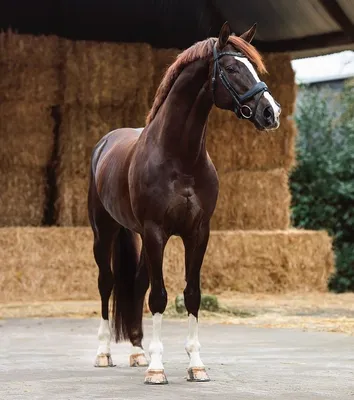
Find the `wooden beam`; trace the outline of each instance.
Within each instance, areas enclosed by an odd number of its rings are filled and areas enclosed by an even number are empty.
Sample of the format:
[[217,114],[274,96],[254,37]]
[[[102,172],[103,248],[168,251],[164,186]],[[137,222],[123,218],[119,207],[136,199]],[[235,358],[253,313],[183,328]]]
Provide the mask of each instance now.
[[342,32],[333,32],[331,33],[323,34],[319,35],[307,36],[302,38],[271,41],[263,41],[255,40],[252,42],[258,50],[265,52],[286,52],[308,50],[319,48],[326,48],[347,45],[352,44],[352,40],[348,36],[348,35]]
[[[212,0],[207,0],[205,1],[206,7],[210,16],[211,24],[212,25],[211,30],[208,34],[207,36],[214,36],[218,37],[220,31],[223,25],[226,21],[224,17],[222,15],[219,9],[215,4],[216,3]],[[234,29],[231,25],[229,20],[230,29]]]
[[321,5],[324,7],[327,12],[339,25],[346,34],[353,40],[354,40],[354,25],[339,4],[337,0],[320,0]]

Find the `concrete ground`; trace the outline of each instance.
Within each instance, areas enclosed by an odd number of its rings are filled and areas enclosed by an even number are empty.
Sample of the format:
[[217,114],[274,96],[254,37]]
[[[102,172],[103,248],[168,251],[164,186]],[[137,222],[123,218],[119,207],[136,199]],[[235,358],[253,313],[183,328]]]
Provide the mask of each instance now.
[[[184,351],[184,341],[187,331],[187,321],[163,321],[164,362],[169,386],[148,386],[143,384],[144,369],[129,368],[128,363],[129,347],[127,343],[112,346],[112,355],[117,367],[105,369],[93,368],[93,362],[97,345],[96,333],[99,323],[98,319],[47,319],[12,319],[0,320],[0,399],[26,399],[30,400],[47,399],[79,400],[84,399],[166,399],[170,400],[191,399],[216,399],[223,395],[223,400],[234,399],[295,399],[337,399],[342,400],[354,398],[354,338],[339,333],[309,332],[286,329],[264,329],[245,326],[225,325],[208,323],[200,325],[200,339],[202,346],[202,357],[212,381],[208,383],[191,383],[186,381],[187,356]],[[145,347],[151,336],[151,320],[146,320]]]

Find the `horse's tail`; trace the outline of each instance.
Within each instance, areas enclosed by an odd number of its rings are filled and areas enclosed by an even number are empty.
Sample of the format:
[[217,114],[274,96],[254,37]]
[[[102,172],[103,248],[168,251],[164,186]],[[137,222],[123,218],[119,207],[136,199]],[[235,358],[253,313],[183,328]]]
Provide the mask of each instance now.
[[136,308],[134,306],[134,293],[135,279],[138,263],[138,254],[136,237],[133,232],[125,228],[121,227],[113,243],[112,262],[114,278],[113,299],[113,317],[116,342],[129,339],[129,334],[131,331],[134,318],[133,314]]

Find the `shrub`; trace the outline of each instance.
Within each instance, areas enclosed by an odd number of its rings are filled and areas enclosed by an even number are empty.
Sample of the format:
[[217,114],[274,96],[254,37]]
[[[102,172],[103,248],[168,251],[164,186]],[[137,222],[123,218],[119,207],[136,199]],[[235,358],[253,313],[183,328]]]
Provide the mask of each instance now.
[[336,255],[336,273],[332,278],[329,284],[330,289],[339,292],[354,290],[354,85],[349,84],[338,96],[334,96],[332,92],[321,90],[315,90],[308,87],[303,88],[295,117],[299,132],[297,144],[298,167],[292,172],[290,183],[292,194],[292,221],[294,226],[310,229],[325,229],[333,236]]

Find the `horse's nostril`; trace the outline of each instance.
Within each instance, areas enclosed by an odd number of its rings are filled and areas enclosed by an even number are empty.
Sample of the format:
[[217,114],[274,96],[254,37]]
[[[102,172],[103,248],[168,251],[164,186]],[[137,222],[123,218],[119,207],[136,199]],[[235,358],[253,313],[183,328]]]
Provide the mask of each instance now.
[[263,115],[266,121],[270,123],[272,122],[274,118],[274,114],[271,106],[269,106],[265,108],[263,112]]

